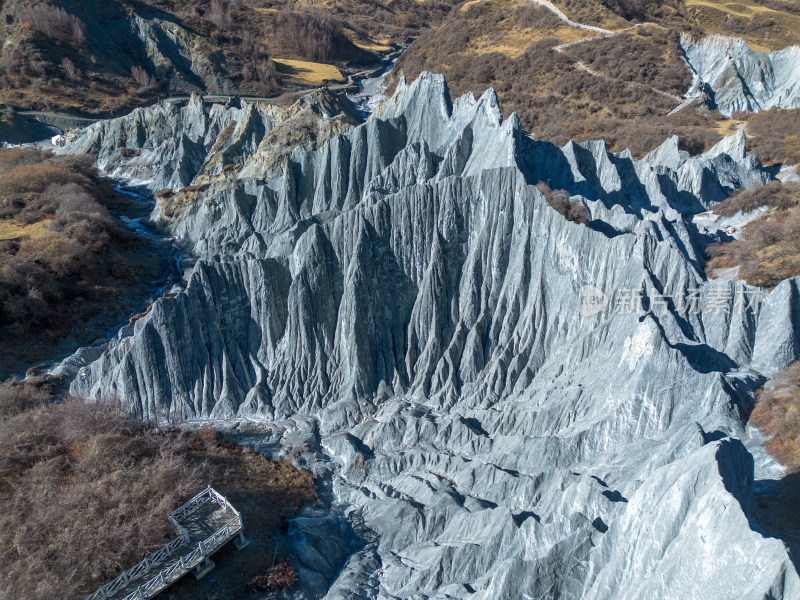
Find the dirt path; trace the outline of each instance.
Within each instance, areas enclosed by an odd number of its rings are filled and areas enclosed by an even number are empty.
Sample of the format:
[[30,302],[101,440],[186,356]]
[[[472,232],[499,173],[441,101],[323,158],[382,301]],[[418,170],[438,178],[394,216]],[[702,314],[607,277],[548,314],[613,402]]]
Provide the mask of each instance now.
[[571,20],[559,9],[548,0],[529,0],[546,8],[552,12],[567,24],[574,27],[596,32],[602,34],[602,36],[607,37],[619,33],[613,31],[594,26],[577,23]]
[[[599,35],[554,46],[552,49],[564,55],[578,68],[594,76],[612,80],[614,79],[593,70],[567,53],[566,49],[581,44],[604,38],[614,37],[630,31],[642,24],[637,24],[625,29],[614,31],[595,26],[578,23],[570,19],[558,8],[548,0],[529,0],[549,10],[565,23],[573,27],[595,32]],[[655,93],[680,103],[678,106],[670,111],[668,115],[674,114],[695,100],[695,96],[688,92],[685,99],[678,96],[647,85],[633,82],[622,82],[629,84],[644,87]]]

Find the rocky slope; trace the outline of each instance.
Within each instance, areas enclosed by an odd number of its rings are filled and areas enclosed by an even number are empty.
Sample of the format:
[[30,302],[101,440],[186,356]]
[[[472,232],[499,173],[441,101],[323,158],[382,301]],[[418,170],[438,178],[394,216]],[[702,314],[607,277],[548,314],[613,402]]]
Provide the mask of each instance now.
[[221,48],[216,43],[176,17],[143,4],[83,0],[67,4],[68,13],[49,3],[6,2],[0,8],[0,31],[7,42],[0,51],[0,58],[4,67],[0,76],[0,95],[9,103],[19,107],[51,110],[55,107],[83,112],[115,110],[130,102],[143,102],[147,97],[162,94],[178,95],[192,92],[229,93],[240,88],[238,76],[239,57]]
[[0,35],[5,42],[0,48],[0,101],[20,109],[41,111],[48,114],[66,112],[111,117],[163,97],[185,96],[193,92],[261,97],[316,88],[329,79],[351,87],[349,75],[378,67],[379,57],[391,54],[398,43],[406,43],[423,29],[437,24],[451,8],[448,2],[384,4],[370,0],[344,0],[333,3],[313,4],[282,0],[266,3],[262,0],[6,0],[0,4]]
[[[424,72],[412,85],[405,84],[364,123],[274,158],[280,123],[262,107],[159,106],[83,130],[63,151],[99,153],[101,164],[119,176],[178,191],[178,201],[154,214],[198,260],[181,285],[98,353],[80,353],[62,365],[76,395],[120,397],[144,417],[181,419],[254,417],[276,422],[288,441],[303,429],[305,442],[338,465],[331,485],[335,501],[365,538],[340,568],[326,568],[327,582],[300,592],[330,598],[793,598],[800,594],[800,581],[784,541],[762,534],[751,512],[755,481],[769,474],[762,454],[750,455],[745,424],[755,386],[798,358],[797,280],[785,280],[759,304],[750,300],[758,290],[734,281],[708,282],[702,272],[704,239],[691,218],[738,187],[771,179],[754,157],[745,155],[743,134],[732,135],[701,156],[688,156],[672,138],[642,160],[608,152],[603,142],[569,143],[560,148],[526,135],[515,116],[503,120],[493,91],[450,102],[444,79]],[[587,225],[567,221],[548,204],[536,183],[567,191],[590,211]],[[226,123],[234,123],[230,137],[217,146]],[[334,112],[319,109],[323,131]],[[311,560],[300,571],[311,580]]]
[[790,46],[782,50],[762,53],[752,50],[743,39],[714,35],[696,43],[685,37],[682,44],[687,61],[703,85],[703,91],[711,107],[716,108],[724,115],[729,117],[737,111],[758,111],[773,108],[800,108],[800,46]]

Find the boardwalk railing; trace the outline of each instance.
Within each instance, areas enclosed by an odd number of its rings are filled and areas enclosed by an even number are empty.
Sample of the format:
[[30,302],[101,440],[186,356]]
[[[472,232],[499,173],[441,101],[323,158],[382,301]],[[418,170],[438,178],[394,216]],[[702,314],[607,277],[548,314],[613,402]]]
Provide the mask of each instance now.
[[[205,490],[168,515],[169,521],[175,526],[180,535],[130,569],[99,589],[83,600],[148,600],[204,561],[209,556],[243,530],[242,515],[231,505],[229,501],[209,485]],[[163,562],[190,543],[190,536],[187,528],[182,525],[181,521],[212,500],[233,514],[233,518],[214,533],[200,542],[197,546],[171,565],[162,569],[149,578],[145,575],[156,565]],[[130,584],[131,580],[138,577],[144,581],[135,589],[123,597],[116,593]]]
[[238,518],[241,524],[241,515],[226,498],[215,490],[209,485],[206,489],[169,514],[168,519],[182,534],[185,529],[178,520],[186,518],[207,502],[213,500],[231,512]]

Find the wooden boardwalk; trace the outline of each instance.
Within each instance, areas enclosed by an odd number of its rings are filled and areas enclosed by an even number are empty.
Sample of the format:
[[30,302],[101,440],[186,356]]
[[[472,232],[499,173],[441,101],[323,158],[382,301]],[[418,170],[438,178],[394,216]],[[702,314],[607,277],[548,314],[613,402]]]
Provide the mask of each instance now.
[[199,579],[214,566],[209,557],[229,541],[238,536],[237,547],[242,548],[247,544],[243,534],[243,525],[241,516],[226,498],[210,486],[169,515],[169,519],[179,532],[179,536],[150,556],[89,596],[84,600],[148,600],[192,570]]

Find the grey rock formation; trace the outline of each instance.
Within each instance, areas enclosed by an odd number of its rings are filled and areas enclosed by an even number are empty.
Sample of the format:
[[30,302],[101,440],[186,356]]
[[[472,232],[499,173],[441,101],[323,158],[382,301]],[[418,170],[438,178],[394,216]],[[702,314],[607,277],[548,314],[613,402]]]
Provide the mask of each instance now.
[[800,108],[800,46],[791,46],[779,51],[762,53],[752,50],[743,39],[718,35],[712,35],[698,42],[683,36],[681,43],[687,61],[701,82],[709,104],[728,117],[738,111],[757,111],[772,108]]
[[226,72],[224,53],[214,52],[203,37],[187,29],[163,15],[133,12],[127,23],[133,36],[141,43],[141,49],[150,66],[148,70],[159,82],[167,82],[170,90],[218,93],[227,93],[234,87],[228,79],[230,75]]
[[[753,459],[741,443],[755,385],[799,357],[796,280],[785,281],[761,303],[752,300],[761,291],[737,282],[708,282],[702,274],[703,241],[689,218],[739,187],[770,179],[754,157],[746,157],[740,133],[695,158],[679,151],[674,138],[640,161],[608,151],[602,142],[570,143],[561,148],[526,135],[515,116],[504,120],[491,89],[478,100],[469,94],[451,104],[444,79],[424,72],[412,85],[404,83],[369,119],[313,149],[298,144],[276,169],[266,167],[268,116],[263,107],[213,108],[209,117],[198,105],[152,108],[85,130],[65,150],[98,152],[101,166],[159,188],[201,181],[209,184],[170,217],[157,213],[182,245],[199,257],[186,282],[110,343],[102,354],[77,372],[71,390],[86,396],[119,396],[145,418],[317,419],[317,443],[338,466],[332,485],[334,499],[368,534],[364,546],[353,550],[328,590],[327,598],[797,598],[800,581],[783,541],[765,537],[748,517],[754,477]],[[241,147],[226,176],[208,177],[209,143],[226,120],[234,121]],[[566,221],[535,186],[541,182],[569,192],[592,215],[586,225]],[[297,535],[312,537],[303,521]]]
[[85,129],[72,132],[68,145],[58,151],[64,153],[96,154],[98,166],[112,176],[132,185],[146,185],[153,191],[168,189],[177,191],[191,183],[205,183],[247,163],[241,176],[251,178],[262,177],[277,165],[272,151],[281,142],[290,148],[299,145],[312,148],[337,132],[363,120],[357,110],[347,101],[322,90],[308,95],[291,107],[287,108],[261,102],[255,103],[235,99],[227,105],[215,104],[205,105],[200,95],[192,95],[187,103],[165,101],[154,107],[136,109],[125,117],[96,123]]

